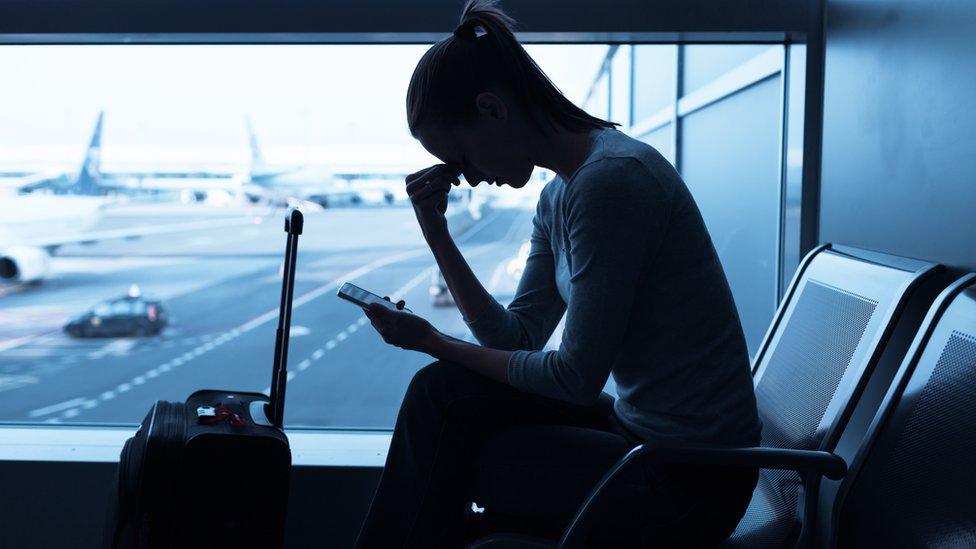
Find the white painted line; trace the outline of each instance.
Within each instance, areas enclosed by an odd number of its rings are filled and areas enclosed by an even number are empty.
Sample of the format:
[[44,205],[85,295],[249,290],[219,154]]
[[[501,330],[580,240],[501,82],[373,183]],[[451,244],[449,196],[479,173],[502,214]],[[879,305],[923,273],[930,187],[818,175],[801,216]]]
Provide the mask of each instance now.
[[[293,310],[335,289],[342,283],[350,279],[360,277],[382,267],[428,253],[429,249],[425,247],[398,253],[383,257],[343,274],[329,282],[298,297],[293,300]],[[279,309],[275,308],[254,318],[238,327],[234,331],[249,331],[273,319],[277,319]]]
[[80,397],[75,399],[33,410],[28,413],[29,417],[34,418],[72,408],[83,404],[87,399]]
[[157,368],[161,372],[167,372],[171,370],[172,366],[168,363],[164,363]]
[[312,358],[313,360],[317,360],[324,356],[324,352],[322,349],[318,349],[312,354]]
[[86,409],[90,409],[95,407],[99,404],[97,400],[90,399],[83,403],[82,407]]
[[328,350],[335,348],[336,344],[336,340],[331,340],[326,343],[325,348]]
[[154,378],[158,377],[159,373],[158,367],[157,369],[153,369],[146,372],[146,374],[145,374],[147,378]]
[[296,375],[294,371],[288,371],[286,377],[286,381],[291,381],[295,376]]
[[23,345],[45,335],[56,332],[58,330],[54,330],[50,332],[20,337],[7,340],[0,342],[0,352],[7,351]]
[[362,317],[356,322],[361,326],[367,325],[366,324],[370,321],[369,320],[366,316]]
[[106,391],[101,394],[100,397],[103,400],[109,400],[113,399],[116,395],[117,394],[113,391]]
[[134,385],[140,385],[145,383],[146,379],[145,377],[140,375],[132,379],[131,383]]
[[347,339],[348,335],[344,332],[339,332],[341,333],[337,334],[336,338],[338,341],[342,341],[346,339]]
[[123,383],[119,385],[118,386],[116,390],[121,393],[129,391],[131,389],[131,385],[127,383]]
[[310,360],[306,359],[299,363],[297,367],[299,371],[303,371],[309,367],[311,363]]
[[67,410],[60,415],[64,418],[67,419],[77,416],[80,412],[77,408],[74,408]]
[[356,332],[358,330],[359,326],[358,324],[352,324],[345,330],[351,334]]

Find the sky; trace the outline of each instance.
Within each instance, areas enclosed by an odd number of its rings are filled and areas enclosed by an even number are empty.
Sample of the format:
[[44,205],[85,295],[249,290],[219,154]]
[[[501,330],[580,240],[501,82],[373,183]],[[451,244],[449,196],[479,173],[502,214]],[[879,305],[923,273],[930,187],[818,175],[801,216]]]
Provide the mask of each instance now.
[[[198,45],[0,46],[0,170],[73,167],[80,161],[99,110],[105,109],[102,155],[104,169],[137,165],[182,167],[247,164],[249,157],[244,119],[249,116],[267,161],[274,164],[327,164],[336,162],[406,164],[433,161],[406,129],[404,97],[412,70],[427,45]],[[572,101],[581,104],[608,49],[602,45],[529,45],[526,49]]]

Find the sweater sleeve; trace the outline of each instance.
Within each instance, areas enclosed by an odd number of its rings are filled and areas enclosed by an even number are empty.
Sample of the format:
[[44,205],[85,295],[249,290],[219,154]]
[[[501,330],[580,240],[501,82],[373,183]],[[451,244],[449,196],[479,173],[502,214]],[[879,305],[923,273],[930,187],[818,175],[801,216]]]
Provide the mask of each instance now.
[[475,317],[467,321],[470,330],[482,346],[503,350],[531,350],[543,348],[565,311],[566,306],[556,287],[554,258],[547,227],[547,218],[552,214],[544,200],[540,199],[533,222],[529,254],[513,300],[506,310],[493,297],[486,308]]
[[510,359],[507,372],[510,384],[523,391],[585,405],[596,401],[606,382],[623,342],[631,313],[637,307],[653,307],[654,303],[634,303],[635,288],[648,261],[665,236],[672,197],[637,158],[603,158],[586,166],[568,184],[565,204],[566,226],[570,248],[570,295],[565,328],[560,347],[553,351],[516,351]]

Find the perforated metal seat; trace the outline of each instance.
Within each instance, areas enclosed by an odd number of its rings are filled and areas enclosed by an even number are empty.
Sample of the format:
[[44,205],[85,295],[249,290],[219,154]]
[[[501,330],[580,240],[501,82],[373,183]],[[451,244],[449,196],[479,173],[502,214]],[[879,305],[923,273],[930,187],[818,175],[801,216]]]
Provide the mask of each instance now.
[[930,310],[869,429],[864,443],[854,458],[848,480],[840,491],[840,520],[838,544],[842,547],[976,547],[976,434],[976,275],[971,274],[962,278],[944,291]]
[[840,478],[846,469],[842,460],[831,453],[861,391],[876,365],[910,294],[923,279],[942,268],[935,264],[842,246],[825,245],[805,256],[755,358],[753,372],[760,417],[763,422],[762,447],[745,449],[663,448],[641,445],[630,452],[605,476],[583,504],[559,545],[563,547],[585,547],[589,510],[598,504],[603,488],[634,463],[641,460],[717,464],[760,468],[760,480],[747,512],[726,545],[734,547],[787,547],[804,543],[810,534],[800,517],[810,515],[804,509],[813,509],[821,476]]

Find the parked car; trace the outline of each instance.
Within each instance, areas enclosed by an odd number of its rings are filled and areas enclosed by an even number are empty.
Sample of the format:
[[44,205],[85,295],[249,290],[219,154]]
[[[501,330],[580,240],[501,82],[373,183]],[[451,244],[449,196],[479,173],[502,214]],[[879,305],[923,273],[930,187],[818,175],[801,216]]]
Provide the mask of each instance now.
[[165,308],[159,300],[147,299],[141,296],[128,295],[123,297],[101,302],[89,310],[71,319],[64,327],[65,332],[74,337],[97,337],[130,336],[140,337],[159,334],[168,323],[168,316]]

